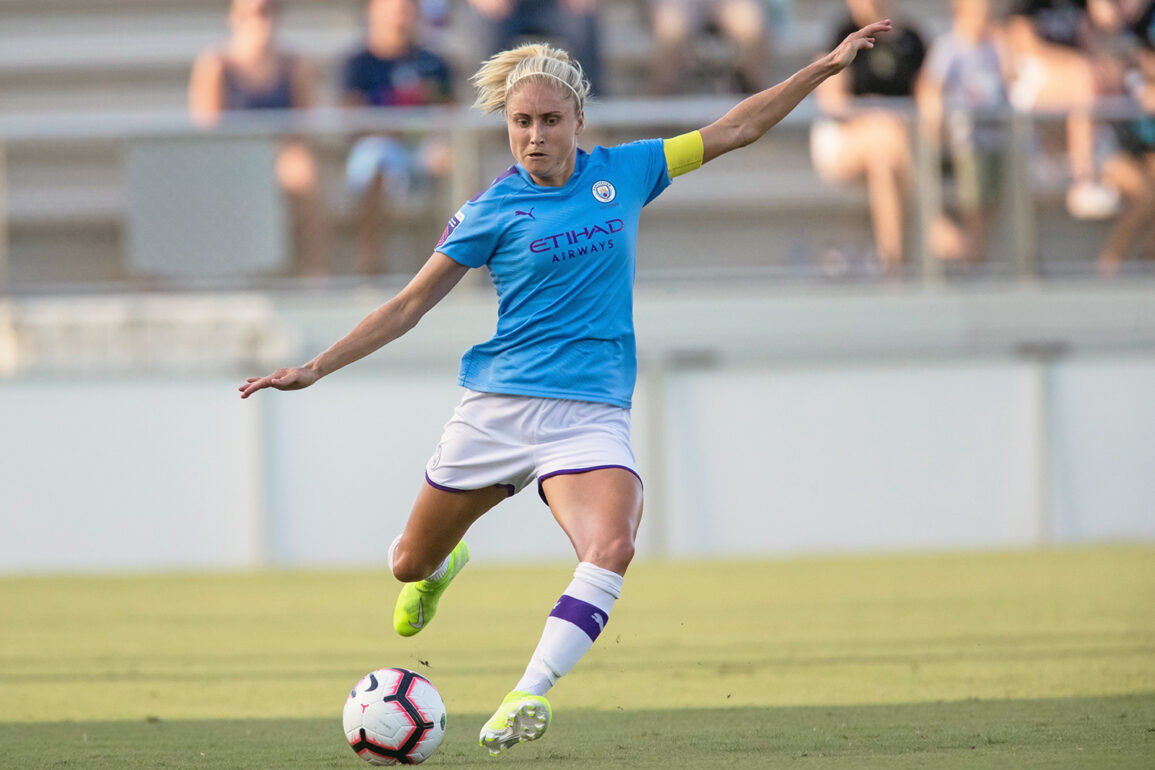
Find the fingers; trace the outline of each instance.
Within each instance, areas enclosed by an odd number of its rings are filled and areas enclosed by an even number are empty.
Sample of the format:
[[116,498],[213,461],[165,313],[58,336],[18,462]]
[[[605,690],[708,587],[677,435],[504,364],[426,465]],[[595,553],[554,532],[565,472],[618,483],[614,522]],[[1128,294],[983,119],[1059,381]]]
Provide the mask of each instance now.
[[879,33],[891,31],[892,27],[892,21],[888,19],[875,22],[864,27],[853,33],[853,37],[865,40],[873,44],[875,35]]
[[239,389],[242,399],[247,398],[254,393],[269,386],[267,378],[248,378],[246,385],[242,385]]
[[246,379],[246,384],[238,387],[243,399],[262,389],[271,388],[282,390],[298,390],[310,385],[316,379],[303,369],[281,369],[263,377],[251,377]]
[[246,379],[246,384],[239,387],[242,399],[246,398],[259,390],[277,385],[277,380],[276,376],[280,373],[276,373],[263,377],[250,377]]
[[892,30],[892,22],[889,18],[870,24],[854,33],[853,37],[857,38],[860,49],[869,49],[874,47],[876,41],[874,36],[878,33]]

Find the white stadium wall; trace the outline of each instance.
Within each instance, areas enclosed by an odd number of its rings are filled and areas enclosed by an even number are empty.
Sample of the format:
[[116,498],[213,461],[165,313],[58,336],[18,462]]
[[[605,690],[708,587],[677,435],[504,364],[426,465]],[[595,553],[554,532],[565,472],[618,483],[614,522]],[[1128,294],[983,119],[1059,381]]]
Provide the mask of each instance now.
[[[701,289],[639,291],[638,334],[645,353],[634,412],[634,442],[647,487],[647,510],[639,546],[642,558],[748,556],[827,552],[1006,547],[1155,538],[1155,363],[1149,295],[1105,297],[1097,312],[1083,292],[1064,297],[795,297],[724,291],[725,302]],[[245,402],[235,397],[240,375],[194,374],[111,377],[29,375],[0,383],[0,572],[382,565],[388,544],[403,524],[426,461],[457,399],[454,351],[486,335],[493,310],[488,300],[467,298],[440,309],[394,352],[359,364],[299,394],[263,393]],[[572,559],[564,537],[531,488],[494,510],[476,526],[470,540],[477,562]],[[349,326],[371,304],[346,301],[282,307],[283,323],[300,325],[301,355],[311,355],[331,331]]]

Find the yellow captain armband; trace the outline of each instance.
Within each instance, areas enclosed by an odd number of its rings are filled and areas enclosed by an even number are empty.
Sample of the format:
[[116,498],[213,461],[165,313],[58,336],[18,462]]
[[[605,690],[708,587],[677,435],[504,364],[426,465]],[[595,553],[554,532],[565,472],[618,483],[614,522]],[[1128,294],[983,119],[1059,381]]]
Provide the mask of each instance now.
[[704,144],[700,131],[696,130],[664,141],[664,150],[669,174],[672,178],[696,169],[702,165],[704,154]]

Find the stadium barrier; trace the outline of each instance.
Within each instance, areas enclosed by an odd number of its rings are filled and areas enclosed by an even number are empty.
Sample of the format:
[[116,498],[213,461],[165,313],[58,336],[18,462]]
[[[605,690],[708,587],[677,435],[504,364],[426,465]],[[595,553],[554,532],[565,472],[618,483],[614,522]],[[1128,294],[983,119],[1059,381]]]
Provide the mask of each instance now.
[[[269,286],[283,279],[302,280],[290,259],[284,211],[271,186],[272,174],[258,174],[283,136],[307,136],[317,147],[328,202],[345,237],[351,226],[340,177],[350,138],[369,133],[450,137],[454,160],[450,174],[429,193],[398,201],[388,271],[411,274],[424,258],[448,214],[509,164],[500,119],[484,119],[461,107],[375,110],[322,109],[299,113],[232,116],[210,132],[195,128],[183,113],[0,116],[0,190],[7,190],[0,216],[0,290],[45,291],[106,285],[198,288],[206,277],[162,268],[191,262],[201,237],[203,257],[219,252],[214,283],[232,288]],[[681,180],[649,208],[651,238],[662,264],[675,271],[696,264],[690,255],[712,250],[711,266],[746,269],[761,266],[788,278],[877,278],[863,262],[860,270],[823,261],[822,250],[852,252],[869,242],[865,195],[856,187],[839,188],[821,182],[810,168],[806,133],[815,113],[809,100],[740,158],[727,156],[712,163],[710,171]],[[1008,124],[1007,179],[1000,232],[987,263],[977,268],[957,270],[930,255],[928,229],[944,198],[939,148],[912,129],[917,168],[907,276],[938,282],[950,271],[1022,279],[1049,272],[1089,272],[1106,224],[1073,222],[1056,202],[1063,179],[1032,180],[1035,158],[1031,140],[1037,125],[1056,125],[1062,115],[1029,115],[1008,111],[995,116]],[[609,100],[589,106],[588,140],[608,142],[685,130],[711,122],[732,105],[733,98]],[[1098,106],[1103,121],[1138,117],[1137,107],[1123,100]],[[224,198],[229,191],[242,199],[267,201],[265,215],[249,205],[246,218],[224,216],[238,208]],[[193,183],[180,199],[174,177],[181,168]],[[914,121],[911,103],[899,99],[886,105]]]
[[[859,284],[815,289],[747,281],[652,282],[639,287],[635,307],[641,361],[633,420],[635,448],[646,487],[647,510],[638,551],[643,558],[751,557],[822,552],[1027,547],[1155,538],[1155,490],[1149,472],[1155,427],[1155,288],[1148,282],[1112,283],[1058,280],[1046,284],[876,288]],[[388,296],[388,286],[353,290],[202,294],[179,312],[158,295],[14,298],[16,316],[64,325],[50,342],[69,354],[0,379],[0,571],[378,564],[407,514],[427,459],[459,395],[454,376],[460,353],[489,334],[495,315],[493,299],[481,292],[453,292],[411,332],[381,352],[299,394],[266,392],[243,402],[235,390],[245,377],[314,356]],[[531,488],[484,518],[471,536],[478,561],[566,560],[569,546]]]

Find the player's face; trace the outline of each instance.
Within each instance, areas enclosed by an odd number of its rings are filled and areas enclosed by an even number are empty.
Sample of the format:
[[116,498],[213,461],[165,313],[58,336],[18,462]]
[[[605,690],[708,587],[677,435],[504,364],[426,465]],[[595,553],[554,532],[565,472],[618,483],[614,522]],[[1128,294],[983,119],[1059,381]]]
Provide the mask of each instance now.
[[511,150],[514,157],[529,173],[538,185],[559,187],[564,185],[574,171],[578,137],[582,129],[584,118],[577,112],[574,98],[563,85],[534,82],[524,82],[507,97],[506,118]]

